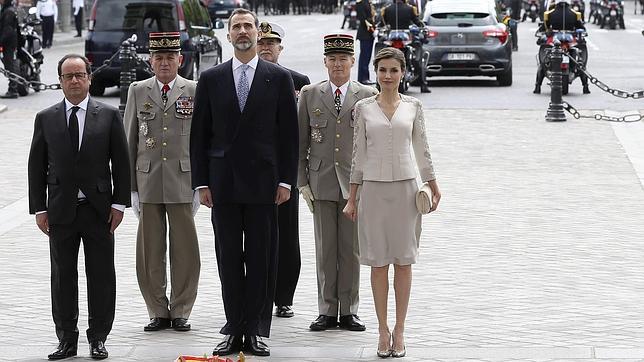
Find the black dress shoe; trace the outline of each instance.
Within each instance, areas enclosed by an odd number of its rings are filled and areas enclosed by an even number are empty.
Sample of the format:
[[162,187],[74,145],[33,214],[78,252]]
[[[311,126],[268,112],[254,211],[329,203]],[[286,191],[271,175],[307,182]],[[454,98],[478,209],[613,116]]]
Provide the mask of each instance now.
[[366,328],[364,323],[361,321],[357,315],[353,314],[354,315],[349,315],[341,316],[339,326],[344,329],[352,331],[365,331]]
[[337,325],[337,318],[335,317],[327,316],[323,315],[319,315],[315,321],[311,323],[310,328],[310,330],[315,331],[323,331],[330,328],[335,328]]
[[223,356],[231,354],[240,351],[243,345],[243,339],[241,335],[237,336],[233,335],[226,335],[223,341],[218,344],[213,351],[213,355],[218,356]]
[[165,329],[171,327],[171,320],[167,318],[162,318],[156,317],[151,319],[150,318],[150,323],[144,327],[144,331],[157,331]]
[[14,99],[19,97],[18,93],[8,91],[8,92],[4,93],[6,94],[0,95],[0,98],[7,99]]
[[90,355],[92,359],[104,359],[108,358],[108,353],[107,349],[106,349],[103,341],[94,341],[90,343]]
[[591,92],[588,86],[584,86],[583,89],[583,94],[590,94]]
[[537,85],[537,87],[536,85],[533,91],[534,94],[540,94],[541,92],[541,86]]
[[252,354],[256,356],[270,356],[270,350],[267,344],[263,341],[261,337],[257,336],[245,336],[244,341],[244,351]]
[[280,305],[276,306],[275,316],[285,318],[289,318],[294,316],[294,312],[292,310],[290,306],[278,306]]
[[56,350],[47,356],[49,360],[58,360],[67,358],[72,357],[77,355],[77,344],[69,342],[60,342]]
[[189,324],[187,319],[183,318],[176,318],[172,320],[172,328],[176,331],[188,331],[191,329],[191,325]]

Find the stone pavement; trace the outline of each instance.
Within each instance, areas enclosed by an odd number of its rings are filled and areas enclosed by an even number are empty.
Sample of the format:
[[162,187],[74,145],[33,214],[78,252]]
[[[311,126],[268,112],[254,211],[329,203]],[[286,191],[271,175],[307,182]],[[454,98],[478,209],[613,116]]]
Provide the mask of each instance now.
[[[644,361],[644,192],[629,153],[642,151],[635,142],[626,147],[619,141],[632,131],[642,132],[640,124],[611,126],[607,123],[573,120],[563,123],[544,123],[542,111],[471,110],[463,111],[427,109],[430,143],[443,198],[438,212],[424,218],[420,262],[414,266],[414,279],[406,333],[409,361]],[[50,307],[48,243],[26,211],[26,163],[33,123],[33,113],[11,109],[0,115],[4,138],[0,146],[0,246],[0,360],[43,360],[56,345]],[[113,330],[107,342],[112,361],[170,361],[181,353],[209,354],[220,338],[218,331],[224,320],[208,210],[202,207],[197,216],[202,262],[200,291],[191,319],[193,330],[184,334],[171,331],[148,333],[141,331],[148,318],[135,278],[134,253],[136,219],[129,211],[116,236],[117,310]],[[377,327],[369,284],[369,269],[362,267],[360,316],[367,324],[367,332],[308,332],[308,324],[317,316],[312,221],[304,202],[301,206],[302,271],[295,299],[295,318],[273,320],[270,358],[249,357],[254,361],[376,361]],[[86,329],[85,281],[80,256],[80,331]],[[87,343],[80,334],[79,359],[88,359]],[[393,317],[393,296],[389,313]]]

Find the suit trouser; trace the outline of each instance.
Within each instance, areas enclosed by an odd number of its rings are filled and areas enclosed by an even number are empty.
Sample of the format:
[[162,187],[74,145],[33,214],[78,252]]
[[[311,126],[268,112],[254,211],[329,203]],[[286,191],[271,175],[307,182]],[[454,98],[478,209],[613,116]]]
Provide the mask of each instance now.
[[318,288],[318,302],[319,314],[330,316],[344,315],[357,314],[359,299],[359,275],[360,271],[358,242],[354,223],[347,218],[342,212],[347,202],[346,200],[337,201],[326,201],[314,200],[314,224],[316,255],[316,265]]
[[369,40],[359,40],[360,44],[360,51],[358,69],[358,81],[361,82],[368,81],[370,77],[369,76],[369,65],[371,57],[373,50],[374,39],[373,38]]
[[77,33],[78,36],[82,35],[82,28],[83,12],[83,8],[81,7],[76,15],[74,15],[75,26]]
[[109,231],[110,224],[104,220],[100,220],[96,211],[88,203],[77,207],[75,220],[70,224],[63,224],[50,225],[49,244],[50,242],[52,312],[58,338],[62,342],[77,343],[79,333],[77,328],[78,316],[78,276],[77,267],[80,242],[82,238],[85,260],[85,271],[87,279],[88,301],[88,324],[87,335],[88,341],[105,341],[111,329],[114,318],[116,293],[116,281],[114,263],[114,236]]
[[54,24],[55,26],[54,17],[53,15],[51,16],[41,16],[42,21],[43,41],[43,47],[50,47],[53,42]]
[[223,300],[227,323],[219,333],[230,335],[257,335],[269,338],[272,316],[272,308],[275,290],[275,278],[277,266],[278,245],[277,226],[277,205],[271,204],[215,203],[212,209],[212,220],[215,236],[215,247]]
[[289,306],[293,305],[293,298],[298,281],[301,267],[301,261],[299,239],[298,219],[299,211],[299,193],[296,187],[292,187],[290,199],[286,202],[278,206],[278,229],[279,245],[275,295],[275,305],[285,306]]
[[[2,62],[4,67],[7,71],[15,73],[16,71],[14,68],[16,57],[16,51],[15,47],[5,46],[2,51],[2,57],[3,55]],[[13,93],[17,93],[17,85],[15,81],[11,80],[10,79],[8,88],[8,92]]]
[[[192,204],[161,204],[141,203],[140,216],[137,237],[136,265],[137,277],[140,289],[147,306],[149,317],[174,318],[189,318],[193,306],[196,299],[200,270],[200,258],[198,240],[194,220],[192,214]],[[167,224],[169,224],[169,246],[171,291],[169,301],[166,295],[166,246]]]

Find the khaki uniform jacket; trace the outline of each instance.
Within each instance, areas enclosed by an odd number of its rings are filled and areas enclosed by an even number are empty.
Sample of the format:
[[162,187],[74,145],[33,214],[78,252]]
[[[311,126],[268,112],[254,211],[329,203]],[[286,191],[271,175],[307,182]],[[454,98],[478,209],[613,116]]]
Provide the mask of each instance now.
[[129,89],[124,119],[128,143],[131,169],[131,191],[138,191],[140,203],[191,203],[193,199],[193,191],[191,187],[191,168],[189,150],[190,134],[196,82],[177,76],[175,84],[168,94],[168,101],[164,108],[159,87],[155,77],[142,81],[132,83]]
[[298,109],[299,131],[299,144],[298,187],[309,184],[315,200],[339,201],[340,192],[345,200],[349,198],[349,182],[353,144],[354,106],[359,100],[378,94],[377,90],[354,81],[350,81],[340,113],[336,113],[330,81],[326,80],[303,87],[300,94]]

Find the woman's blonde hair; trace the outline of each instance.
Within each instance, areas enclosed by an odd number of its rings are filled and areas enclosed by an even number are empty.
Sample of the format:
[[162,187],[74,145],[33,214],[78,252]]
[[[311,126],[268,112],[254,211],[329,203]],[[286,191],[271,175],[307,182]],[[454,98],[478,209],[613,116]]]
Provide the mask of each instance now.
[[381,60],[386,59],[392,59],[396,60],[400,63],[401,69],[404,72],[406,68],[406,63],[404,53],[398,49],[391,47],[387,47],[382,49],[378,52],[374,58],[373,63],[374,67],[377,73],[378,64]]

